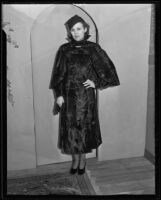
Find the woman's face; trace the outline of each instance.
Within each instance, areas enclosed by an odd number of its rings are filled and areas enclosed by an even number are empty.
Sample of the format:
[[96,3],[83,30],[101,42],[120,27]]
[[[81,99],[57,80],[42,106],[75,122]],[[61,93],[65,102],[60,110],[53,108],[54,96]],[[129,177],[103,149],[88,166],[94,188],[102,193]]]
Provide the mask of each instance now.
[[83,25],[81,22],[76,23],[73,27],[72,27],[70,31],[74,40],[79,41],[83,40],[86,32],[87,30],[86,26],[85,29]]

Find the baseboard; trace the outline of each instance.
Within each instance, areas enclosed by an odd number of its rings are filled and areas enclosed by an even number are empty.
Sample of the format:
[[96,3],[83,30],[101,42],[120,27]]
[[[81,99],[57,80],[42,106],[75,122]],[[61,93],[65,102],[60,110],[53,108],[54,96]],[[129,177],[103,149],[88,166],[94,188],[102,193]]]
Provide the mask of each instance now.
[[144,157],[148,159],[154,166],[155,164],[155,156],[149,152],[149,151],[145,149]]

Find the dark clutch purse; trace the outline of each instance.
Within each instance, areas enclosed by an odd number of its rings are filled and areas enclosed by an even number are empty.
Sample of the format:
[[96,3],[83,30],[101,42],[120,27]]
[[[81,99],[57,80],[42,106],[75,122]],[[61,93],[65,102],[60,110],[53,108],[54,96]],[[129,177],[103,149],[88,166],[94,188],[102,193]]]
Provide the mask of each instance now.
[[61,108],[59,106],[56,102],[55,100],[53,108],[53,114],[56,115],[59,113]]

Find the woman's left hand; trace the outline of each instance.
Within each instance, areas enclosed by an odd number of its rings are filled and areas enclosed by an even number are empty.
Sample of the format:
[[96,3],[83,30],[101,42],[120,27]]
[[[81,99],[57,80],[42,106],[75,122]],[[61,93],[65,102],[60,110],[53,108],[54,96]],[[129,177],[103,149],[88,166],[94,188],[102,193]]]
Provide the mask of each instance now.
[[95,88],[95,86],[94,82],[88,79],[83,83],[86,88],[93,87],[91,88]]

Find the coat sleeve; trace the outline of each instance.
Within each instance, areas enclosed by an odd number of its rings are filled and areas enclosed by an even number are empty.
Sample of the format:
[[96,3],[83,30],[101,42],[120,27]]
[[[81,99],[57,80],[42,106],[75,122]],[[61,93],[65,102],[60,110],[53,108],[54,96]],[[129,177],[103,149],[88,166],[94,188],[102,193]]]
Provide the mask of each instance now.
[[93,49],[92,52],[92,61],[94,69],[97,75],[97,78],[95,82],[95,85],[97,89],[106,89],[104,88],[112,87],[120,85],[120,82],[117,74],[116,69],[113,63],[105,51],[97,44]]
[[62,92],[63,90],[63,80],[65,76],[66,70],[66,66],[65,55],[62,49],[62,47],[60,47],[57,52],[55,59],[55,61],[53,67],[51,78],[49,86],[49,89],[53,89],[55,91],[56,97],[63,96]]

